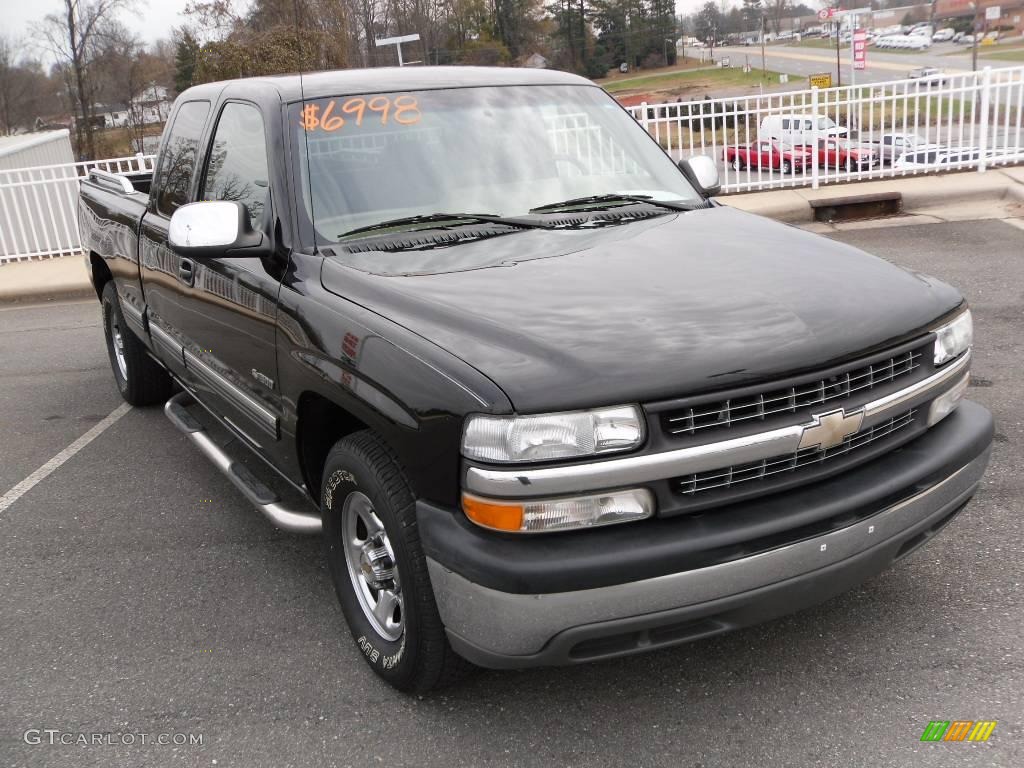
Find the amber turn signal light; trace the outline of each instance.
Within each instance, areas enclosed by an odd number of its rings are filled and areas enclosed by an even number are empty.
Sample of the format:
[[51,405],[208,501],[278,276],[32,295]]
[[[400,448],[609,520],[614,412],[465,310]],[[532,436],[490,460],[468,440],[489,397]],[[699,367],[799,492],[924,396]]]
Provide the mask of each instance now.
[[523,505],[516,503],[505,503],[483,499],[464,493],[462,499],[463,511],[472,521],[482,526],[498,530],[518,532],[522,530],[523,516]]

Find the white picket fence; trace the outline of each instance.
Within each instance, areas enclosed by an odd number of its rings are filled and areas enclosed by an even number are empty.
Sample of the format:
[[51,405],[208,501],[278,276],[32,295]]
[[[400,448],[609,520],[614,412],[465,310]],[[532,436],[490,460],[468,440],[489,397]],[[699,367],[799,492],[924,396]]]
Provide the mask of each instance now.
[[[863,85],[708,100],[639,105],[627,109],[676,161],[704,153],[719,162],[723,193],[875,179],[962,169],[984,171],[987,167],[1024,162],[1022,118],[1024,111],[1024,67],[940,75],[931,80],[907,79]],[[777,168],[784,154],[759,159],[742,151],[749,143],[771,138],[760,131],[764,118],[775,117],[775,129],[782,129],[782,121],[809,121],[810,134],[779,136],[799,145],[789,153],[807,163],[784,174]],[[843,157],[840,151],[834,158],[813,150],[826,135],[815,115],[846,129],[850,145],[875,150],[879,163],[836,167],[830,163]],[[891,163],[887,152],[882,152],[884,138],[895,133],[919,137],[918,151],[907,153],[910,158],[924,161],[918,164]]]
[[104,160],[6,170],[0,170],[0,263],[76,254],[80,251],[80,244],[77,215],[79,182],[92,168],[121,173],[152,172],[154,155],[137,155]]
[[[628,109],[637,121],[677,160],[705,153],[719,161],[724,193],[864,180],[963,169],[985,171],[988,167],[1024,162],[1024,66],[1002,69],[942,75],[942,82],[908,79],[865,85],[696,101],[638,105]],[[93,168],[117,172],[152,171],[153,155],[140,155],[107,160],[0,171],[0,263],[73,254],[80,250],[77,216],[78,182]],[[923,163],[910,167],[884,159],[874,164],[833,167],[819,152],[799,150],[808,162],[784,174],[769,161],[735,163],[736,149],[764,138],[759,131],[766,116],[793,121],[799,114],[801,123],[809,116],[823,117],[846,129],[851,145],[877,149],[886,134],[915,135],[924,148],[918,150]],[[549,126],[557,149],[590,161],[587,167],[606,174],[622,166],[624,158],[602,156],[616,150],[602,141],[599,127],[565,118]],[[813,151],[819,140],[818,118],[811,118],[811,132],[792,142]]]

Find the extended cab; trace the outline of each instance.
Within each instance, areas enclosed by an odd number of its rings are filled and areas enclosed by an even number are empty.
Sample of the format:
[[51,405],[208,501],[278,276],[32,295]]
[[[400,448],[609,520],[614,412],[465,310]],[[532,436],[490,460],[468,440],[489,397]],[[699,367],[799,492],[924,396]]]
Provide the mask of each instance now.
[[232,81],[190,88],[176,100],[151,178],[95,173],[81,185],[80,225],[89,271],[100,299],[113,376],[124,398],[134,405],[164,404],[167,415],[258,509],[284,529],[322,533],[328,566],[355,644],[376,673],[403,690],[423,690],[453,680],[469,662],[496,668],[585,662],[702,638],[810,605],[858,584],[923,544],[962,509],[982,480],[994,429],[989,412],[964,399],[971,364],[972,320],[963,298],[953,287],[824,238],[718,204],[714,163],[698,157],[678,166],[603,90],[573,75],[524,69],[404,68]]

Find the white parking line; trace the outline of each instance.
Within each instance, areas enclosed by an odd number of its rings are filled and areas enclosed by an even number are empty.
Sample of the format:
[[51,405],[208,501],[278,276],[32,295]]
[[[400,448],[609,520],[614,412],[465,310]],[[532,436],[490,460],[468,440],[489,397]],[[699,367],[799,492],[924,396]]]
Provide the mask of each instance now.
[[127,403],[123,403],[79,438],[69,445],[0,497],[0,514],[4,511],[22,496],[47,477],[128,412],[132,409]]

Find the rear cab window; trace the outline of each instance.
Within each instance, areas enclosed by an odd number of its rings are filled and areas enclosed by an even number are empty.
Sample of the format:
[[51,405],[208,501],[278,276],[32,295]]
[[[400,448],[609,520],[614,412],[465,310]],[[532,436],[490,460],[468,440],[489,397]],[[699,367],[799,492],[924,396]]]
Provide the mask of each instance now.
[[157,190],[156,209],[161,215],[170,217],[177,208],[189,202],[189,196],[197,162],[200,139],[210,108],[210,101],[190,101],[181,105],[176,114],[160,158],[159,167],[154,183]]

